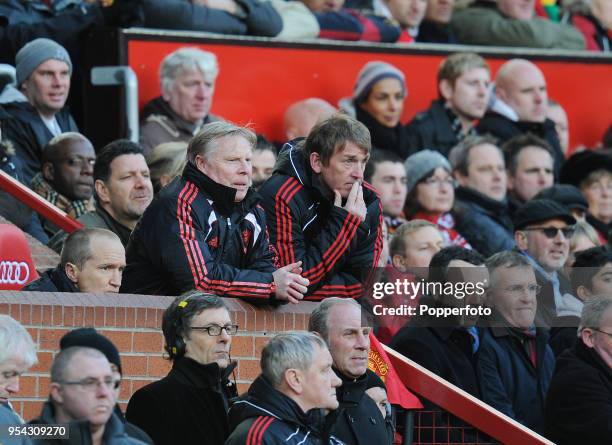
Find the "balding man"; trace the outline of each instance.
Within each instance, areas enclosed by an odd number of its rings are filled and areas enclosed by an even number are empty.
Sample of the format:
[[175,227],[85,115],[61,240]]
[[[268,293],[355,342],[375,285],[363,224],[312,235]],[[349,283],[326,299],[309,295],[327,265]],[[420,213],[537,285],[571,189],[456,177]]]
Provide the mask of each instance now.
[[29,284],[22,290],[29,291],[62,292],[85,292],[89,293],[118,292],[121,284],[123,270],[125,266],[125,250],[118,236],[109,230],[96,228],[86,228],[74,232],[68,236],[61,253],[60,263],[56,268],[44,272],[39,279]]
[[312,97],[294,103],[287,108],[284,118],[284,130],[287,141],[300,137],[307,137],[311,130],[317,123],[322,121],[336,113],[337,109],[328,102],[322,99]]
[[580,50],[585,49],[585,40],[579,31],[570,25],[560,24],[544,18],[535,17],[535,0],[478,0],[469,7],[455,12],[451,22],[451,28],[457,36],[459,43],[475,45],[502,46],[567,49]]
[[[87,212],[95,210],[93,195],[94,187],[93,172],[96,156],[94,149],[90,141],[84,136],[75,132],[61,133],[52,139],[42,153],[42,171],[35,176],[31,183],[31,189],[75,219]],[[57,232],[58,228],[45,220],[44,227],[50,236]]]
[[554,151],[555,169],[557,173],[564,158],[556,131],[554,122],[547,118],[548,97],[546,80],[541,70],[533,63],[524,59],[512,59],[502,65],[496,75],[496,102],[481,120],[477,128],[480,134],[490,133],[496,137],[501,144],[520,134],[531,133],[547,141]]

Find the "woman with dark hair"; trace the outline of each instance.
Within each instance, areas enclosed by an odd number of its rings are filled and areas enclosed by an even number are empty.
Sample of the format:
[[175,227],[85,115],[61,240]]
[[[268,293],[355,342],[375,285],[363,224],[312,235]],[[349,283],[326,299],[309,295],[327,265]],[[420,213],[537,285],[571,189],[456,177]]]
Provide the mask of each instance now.
[[407,93],[404,74],[394,66],[380,61],[374,61],[366,64],[359,73],[355,84],[352,97],[342,99],[339,104],[341,109],[354,117],[365,125],[369,129],[373,148],[391,151],[395,153],[403,160],[410,154],[406,130],[400,122]]
[[455,245],[467,248],[471,248],[467,241],[454,228],[455,222],[451,211],[453,207],[455,198],[455,181],[451,174],[451,167],[447,159],[437,151],[426,149],[418,152],[407,158],[404,164],[406,170],[408,193],[404,209],[404,215],[407,220],[419,219],[429,221],[437,225],[443,236],[445,246]]

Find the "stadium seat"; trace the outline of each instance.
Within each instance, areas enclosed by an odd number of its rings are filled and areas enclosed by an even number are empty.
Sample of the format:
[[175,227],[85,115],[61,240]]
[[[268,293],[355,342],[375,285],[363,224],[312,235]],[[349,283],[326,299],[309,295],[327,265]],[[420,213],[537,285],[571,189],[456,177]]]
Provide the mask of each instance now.
[[8,224],[0,224],[0,290],[19,290],[26,285],[40,277],[35,268],[28,243],[24,234],[18,227]]

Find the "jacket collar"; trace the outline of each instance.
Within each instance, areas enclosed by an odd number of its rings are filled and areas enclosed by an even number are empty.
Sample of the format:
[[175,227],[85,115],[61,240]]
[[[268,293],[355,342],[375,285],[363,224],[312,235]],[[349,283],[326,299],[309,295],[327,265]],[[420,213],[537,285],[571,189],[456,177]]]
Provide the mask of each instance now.
[[132,230],[120,223],[112,217],[108,211],[96,200],[95,207],[95,211],[103,220],[105,224],[109,227],[111,231],[118,235],[124,247],[127,246]]
[[340,372],[337,368],[333,367],[333,369],[336,374],[342,381],[342,385],[336,389],[337,397],[338,401],[342,404],[357,405],[359,404],[366,390],[369,376],[367,371],[361,376],[356,379],[346,376]]
[[232,361],[229,366],[222,370],[216,362],[208,364],[201,364],[190,358],[183,357],[175,361],[169,375],[176,379],[182,383],[202,388],[217,388],[224,382],[226,382],[238,363]]
[[596,351],[592,348],[587,347],[584,343],[581,338],[577,338],[579,339],[575,342],[573,350],[577,357],[586,362],[599,369],[607,376],[610,381],[612,381],[612,370],[603,360]]
[[456,198],[459,199],[471,202],[485,209],[486,210],[496,214],[507,213],[508,207],[506,199],[500,201],[490,198],[476,190],[466,187],[460,186],[455,190]]
[[190,134],[195,134],[202,126],[210,120],[208,115],[202,120],[195,123],[186,121],[173,111],[167,101],[160,96],[154,99],[148,104],[147,104],[143,110],[143,114],[144,118],[154,114],[161,114],[167,116],[176,126],[178,128]]
[[239,202],[235,202],[235,198],[237,191],[236,189],[217,183],[205,174],[200,171],[193,163],[187,162],[182,174],[184,179],[195,184],[205,196],[213,201],[215,210],[224,216],[228,216],[237,211],[244,215],[260,201],[260,195],[251,188],[248,189],[247,194],[243,200]]
[[57,288],[59,292],[79,292],[78,288],[68,277],[65,272],[64,268],[60,265],[50,271],[48,271],[49,277],[53,283]]

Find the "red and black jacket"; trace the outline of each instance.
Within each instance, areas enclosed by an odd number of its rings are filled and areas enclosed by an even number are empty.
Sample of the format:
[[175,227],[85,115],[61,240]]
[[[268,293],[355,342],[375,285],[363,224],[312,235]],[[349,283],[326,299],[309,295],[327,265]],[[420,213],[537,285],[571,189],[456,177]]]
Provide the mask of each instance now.
[[199,171],[193,164],[187,163],[182,175],[163,189],[147,209],[132,233],[126,252],[127,266],[124,271],[121,292],[126,293],[176,295],[192,289],[197,289],[221,296],[246,298],[253,302],[268,302],[273,294],[274,253],[269,244],[264,211],[257,204],[259,197],[251,188],[242,202],[234,203],[235,189],[218,184]]
[[319,300],[331,296],[357,298],[364,294],[364,285],[377,265],[382,249],[382,208],[380,200],[371,185],[363,182],[364,198],[367,208],[366,220],[362,223],[358,217],[333,204],[332,192],[311,169],[301,148],[303,140],[286,143],[279,156],[274,174],[259,190],[266,213],[271,242],[278,253],[280,266],[302,260],[302,276],[310,280],[306,300]]

